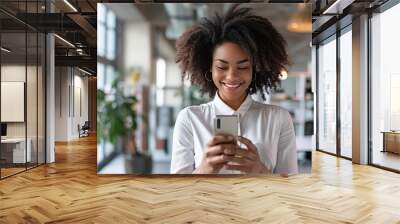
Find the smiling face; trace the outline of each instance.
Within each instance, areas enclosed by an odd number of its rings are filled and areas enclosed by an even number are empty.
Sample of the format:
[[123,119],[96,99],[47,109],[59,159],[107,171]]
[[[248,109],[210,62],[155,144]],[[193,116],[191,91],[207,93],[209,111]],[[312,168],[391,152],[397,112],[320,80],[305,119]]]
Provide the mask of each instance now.
[[226,42],[214,48],[212,66],[211,70],[213,81],[218,90],[219,97],[232,108],[236,110],[246,98],[247,94],[247,90],[252,80],[252,66],[249,55],[237,44],[230,42]]

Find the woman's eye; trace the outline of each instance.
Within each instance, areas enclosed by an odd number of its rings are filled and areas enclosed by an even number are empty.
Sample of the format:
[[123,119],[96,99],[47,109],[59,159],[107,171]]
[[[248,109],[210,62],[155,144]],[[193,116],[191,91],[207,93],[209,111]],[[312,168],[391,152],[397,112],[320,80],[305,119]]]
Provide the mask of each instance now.
[[250,67],[240,67],[237,69],[241,70],[245,70],[249,68]]
[[227,68],[223,67],[218,67],[218,66],[216,67],[220,70],[227,70]]

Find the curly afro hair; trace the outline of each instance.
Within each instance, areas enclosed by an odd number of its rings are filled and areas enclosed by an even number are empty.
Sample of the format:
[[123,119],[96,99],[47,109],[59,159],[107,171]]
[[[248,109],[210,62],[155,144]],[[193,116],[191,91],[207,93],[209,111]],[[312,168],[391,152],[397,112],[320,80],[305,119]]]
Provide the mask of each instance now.
[[213,52],[215,48],[225,42],[232,42],[238,44],[250,57],[253,68],[253,79],[248,90],[248,94],[255,94],[258,90],[265,101],[264,91],[268,93],[271,89],[275,90],[280,84],[280,75],[283,70],[287,70],[285,65],[288,65],[288,56],[286,50],[286,41],[278,31],[273,26],[268,19],[258,16],[253,13],[252,8],[244,7],[239,7],[239,4],[234,4],[223,17],[217,14],[212,19],[203,18],[180,36],[176,43],[177,52],[176,55],[176,60],[182,72],[183,78],[189,78],[191,83],[199,86],[203,94],[208,93],[211,98],[215,95],[217,88],[213,83],[210,71],[212,63]]

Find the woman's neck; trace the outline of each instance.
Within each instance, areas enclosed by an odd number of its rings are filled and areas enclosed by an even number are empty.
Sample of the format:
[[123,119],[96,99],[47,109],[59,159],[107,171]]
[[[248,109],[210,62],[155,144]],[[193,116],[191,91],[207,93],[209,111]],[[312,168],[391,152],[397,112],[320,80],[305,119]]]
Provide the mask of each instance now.
[[231,108],[236,111],[237,110],[239,109],[242,104],[245,100],[247,96],[247,94],[242,95],[239,99],[233,100],[228,100],[223,97],[217,92],[217,93],[221,100]]

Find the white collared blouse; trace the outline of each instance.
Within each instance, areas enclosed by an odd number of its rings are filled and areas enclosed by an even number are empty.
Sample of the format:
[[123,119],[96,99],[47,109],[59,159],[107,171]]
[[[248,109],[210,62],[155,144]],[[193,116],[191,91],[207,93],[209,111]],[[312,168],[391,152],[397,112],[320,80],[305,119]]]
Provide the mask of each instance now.
[[[249,94],[240,107],[235,111],[223,102],[217,94],[215,94],[214,100],[208,103],[195,106],[190,106],[185,108],[179,112],[175,125],[173,134],[172,153],[171,167],[170,172],[173,174],[191,174],[201,163],[204,149],[213,136],[213,121],[216,115],[227,115],[240,114],[240,130],[241,136],[250,139],[257,148],[260,159],[268,169],[274,173],[285,174],[293,174],[298,172],[297,162],[296,141],[292,119],[288,111],[278,106],[261,103],[254,101]],[[222,168],[219,173],[222,174],[236,174],[241,172],[229,170]]]

